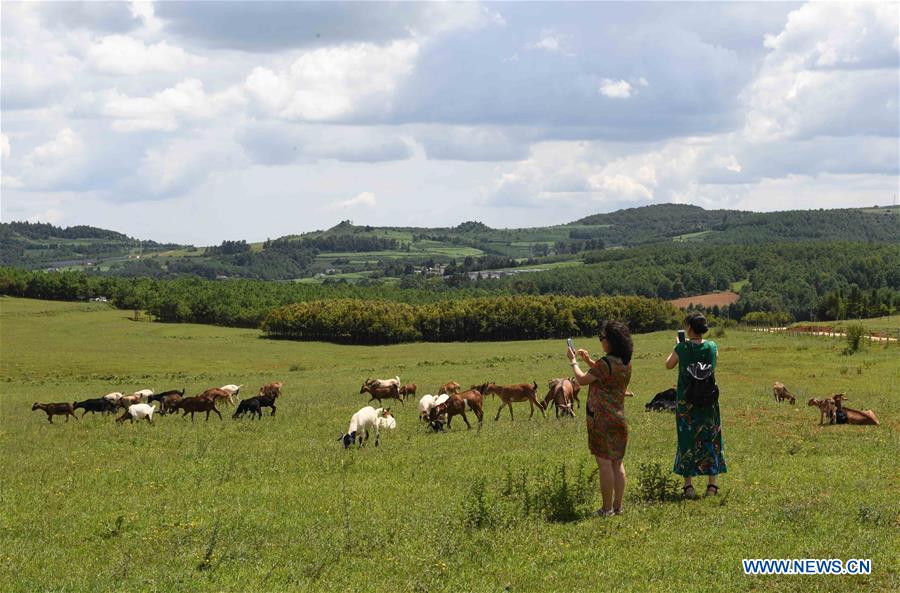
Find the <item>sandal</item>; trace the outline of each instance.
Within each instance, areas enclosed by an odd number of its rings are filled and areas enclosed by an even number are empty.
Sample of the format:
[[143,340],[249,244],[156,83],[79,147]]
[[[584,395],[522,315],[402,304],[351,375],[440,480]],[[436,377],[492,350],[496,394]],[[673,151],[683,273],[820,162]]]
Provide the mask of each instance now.
[[692,499],[696,498],[696,493],[694,488],[691,484],[683,487],[683,494],[684,498],[688,499]]
[[620,508],[616,509],[615,507],[613,510],[613,514],[617,516],[620,515],[622,515],[624,511]]
[[615,514],[612,509],[608,510],[603,510],[602,508],[597,510],[592,513],[592,517],[610,517]]
[[718,489],[717,485],[709,484],[707,487],[706,491],[705,496],[711,496],[709,495],[717,496],[718,494]]

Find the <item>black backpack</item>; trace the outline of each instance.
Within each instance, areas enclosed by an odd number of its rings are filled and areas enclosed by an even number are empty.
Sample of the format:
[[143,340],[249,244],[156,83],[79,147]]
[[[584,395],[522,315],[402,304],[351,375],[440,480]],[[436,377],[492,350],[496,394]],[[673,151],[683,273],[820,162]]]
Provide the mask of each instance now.
[[709,364],[701,362],[695,362],[687,366],[684,371],[685,377],[685,399],[688,404],[698,407],[707,407],[717,403],[719,396],[719,389],[716,383],[713,366]]

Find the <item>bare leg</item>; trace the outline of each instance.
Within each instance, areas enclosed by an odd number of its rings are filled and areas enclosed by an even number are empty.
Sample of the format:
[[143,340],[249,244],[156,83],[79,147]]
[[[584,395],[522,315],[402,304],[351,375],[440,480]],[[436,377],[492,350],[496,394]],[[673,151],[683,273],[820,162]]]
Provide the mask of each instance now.
[[614,480],[614,492],[613,507],[614,511],[621,511],[624,492],[626,481],[626,475],[623,460],[612,460],[611,463]]
[[599,469],[601,493],[603,502],[602,507],[602,512],[607,512],[612,510],[612,506],[614,490],[614,476],[611,461],[598,456],[596,459]]

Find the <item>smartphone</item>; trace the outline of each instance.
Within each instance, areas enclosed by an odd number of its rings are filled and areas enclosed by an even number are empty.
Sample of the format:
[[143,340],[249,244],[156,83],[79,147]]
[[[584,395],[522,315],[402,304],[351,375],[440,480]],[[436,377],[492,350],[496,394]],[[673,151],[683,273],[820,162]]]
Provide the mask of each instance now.
[[686,341],[685,330],[681,329],[677,331],[678,338],[679,343],[683,343]]
[[575,350],[572,338],[568,338],[567,341],[567,345],[570,351],[575,352]]

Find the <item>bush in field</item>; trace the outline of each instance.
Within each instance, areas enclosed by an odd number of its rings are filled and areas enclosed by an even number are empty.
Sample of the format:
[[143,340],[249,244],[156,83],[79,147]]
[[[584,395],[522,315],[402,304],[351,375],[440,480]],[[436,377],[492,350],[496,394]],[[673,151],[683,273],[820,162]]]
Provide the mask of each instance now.
[[662,502],[679,500],[681,498],[679,481],[663,470],[659,463],[639,463],[638,470],[638,498],[645,502]]
[[865,327],[861,324],[851,324],[846,326],[845,332],[847,344],[843,352],[846,355],[853,355],[861,349],[866,332]]

